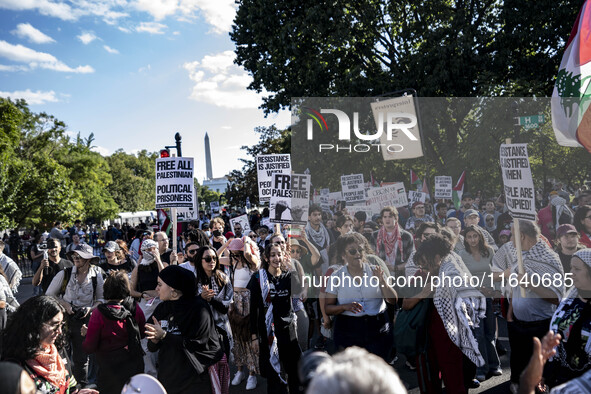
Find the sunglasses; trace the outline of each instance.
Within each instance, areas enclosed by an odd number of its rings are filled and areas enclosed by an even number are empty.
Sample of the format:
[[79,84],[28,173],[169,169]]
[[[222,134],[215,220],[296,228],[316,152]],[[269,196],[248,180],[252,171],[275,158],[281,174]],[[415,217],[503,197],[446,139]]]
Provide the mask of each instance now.
[[198,250],[199,249],[190,249],[192,250],[187,250],[187,254],[191,254],[191,255],[196,253]]
[[346,251],[349,255],[354,256],[358,254],[358,253],[362,255],[364,250],[361,248],[349,248],[351,249],[347,249]]
[[209,263],[213,260],[215,259],[211,256],[206,256],[202,258],[202,260],[208,263]]

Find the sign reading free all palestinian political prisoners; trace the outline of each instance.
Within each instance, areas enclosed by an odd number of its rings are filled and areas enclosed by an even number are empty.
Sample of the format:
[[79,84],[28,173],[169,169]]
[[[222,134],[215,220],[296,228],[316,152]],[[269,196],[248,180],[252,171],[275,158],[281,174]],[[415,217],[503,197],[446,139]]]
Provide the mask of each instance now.
[[194,188],[193,171],[194,167],[193,162],[193,158],[185,157],[173,157],[169,158],[162,158],[156,159],[156,209],[169,208],[194,208],[195,197]]
[[452,199],[452,176],[435,176],[435,194],[434,198],[439,199]]
[[507,206],[512,216],[516,218],[535,220],[536,215],[535,208],[535,194],[526,144],[502,144],[500,148],[500,162]]
[[291,170],[291,163],[290,154],[273,154],[271,155],[262,155],[256,156],[256,163],[258,184],[259,198],[259,202],[269,202],[271,197],[271,192],[273,175],[277,173],[284,174],[290,174]]
[[354,174],[350,175],[345,175],[341,176],[342,194],[343,199],[348,203],[352,203],[361,202],[365,201],[365,188],[363,180],[363,174]]
[[270,220],[272,223],[293,224],[306,224],[308,220],[308,216],[310,192],[310,175],[306,174],[273,174],[270,202]]
[[377,210],[376,214],[383,207],[387,206],[402,207],[408,205],[408,200],[404,185],[402,182],[398,182],[391,185],[384,186],[377,188],[368,189],[368,195],[367,204],[373,207],[374,211]]

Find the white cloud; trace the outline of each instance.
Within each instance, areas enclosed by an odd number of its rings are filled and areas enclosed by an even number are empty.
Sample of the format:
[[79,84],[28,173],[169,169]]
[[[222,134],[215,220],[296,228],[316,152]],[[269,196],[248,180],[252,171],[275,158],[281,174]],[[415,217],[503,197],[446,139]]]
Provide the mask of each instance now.
[[232,128],[232,126],[221,126],[220,128],[224,130],[231,130]]
[[2,57],[15,62],[27,64],[29,69],[42,68],[61,72],[82,73],[90,73],[94,72],[94,69],[88,65],[71,68],[50,54],[36,51],[30,48],[20,45],[14,45],[0,39],[0,57]]
[[94,33],[90,32],[86,32],[82,34],[77,36],[77,37],[83,44],[87,45],[98,38]]
[[180,35],[181,33],[178,31],[174,31],[172,34],[176,36]]
[[60,100],[56,97],[56,93],[53,91],[47,91],[43,92],[38,90],[34,92],[29,89],[23,91],[6,92],[0,91],[0,97],[9,97],[12,99],[25,99],[29,105],[37,105],[44,104],[48,102],[57,102]]
[[109,149],[99,146],[94,146],[90,149],[93,151],[98,153],[102,156],[109,156],[110,154],[110,153]]
[[39,12],[40,14],[59,18],[59,19],[71,21],[76,20],[78,16],[76,11],[69,5],[61,2],[57,3],[50,0],[1,0],[0,3],[1,8],[18,11],[35,10]]
[[127,28],[119,26],[118,29],[123,32],[126,33],[131,33],[131,30]]
[[10,72],[23,71],[27,71],[30,69],[26,66],[16,65],[4,65],[0,64],[0,71]]
[[261,96],[247,88],[251,81],[251,78],[244,70],[233,63],[235,56],[234,52],[230,51],[225,51],[212,55],[204,56],[201,61],[197,61],[185,63],[183,66],[189,73],[190,79],[195,82],[190,98],[201,102],[213,104],[217,106],[229,108],[258,108],[262,103]]
[[140,67],[138,70],[139,73],[147,72],[151,70],[151,66],[149,63],[148,65],[144,67]]
[[112,54],[119,54],[119,51],[106,45],[104,45],[103,48],[108,52]]
[[139,26],[136,26],[135,30],[138,32],[146,32],[152,34],[164,34],[163,30],[167,28],[167,26],[163,24],[155,22],[141,22]]
[[181,4],[187,2],[195,2],[201,11],[207,23],[211,25],[214,33],[221,34],[231,31],[231,29],[236,12],[236,5],[234,0],[195,0],[191,1],[181,1]]
[[49,36],[40,31],[28,23],[20,23],[15,30],[10,32],[20,38],[25,39],[33,43],[40,44],[51,43],[56,41]]

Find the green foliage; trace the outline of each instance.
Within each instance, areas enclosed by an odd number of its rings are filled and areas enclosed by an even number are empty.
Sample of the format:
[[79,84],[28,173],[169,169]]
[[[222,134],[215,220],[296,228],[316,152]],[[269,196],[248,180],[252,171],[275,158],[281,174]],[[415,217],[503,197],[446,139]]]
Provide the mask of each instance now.
[[106,159],[110,169],[110,174],[112,181],[108,187],[108,191],[122,212],[131,212],[155,209],[155,161],[158,156],[158,153],[150,153],[145,150],[140,151],[137,155],[127,154],[120,149]]

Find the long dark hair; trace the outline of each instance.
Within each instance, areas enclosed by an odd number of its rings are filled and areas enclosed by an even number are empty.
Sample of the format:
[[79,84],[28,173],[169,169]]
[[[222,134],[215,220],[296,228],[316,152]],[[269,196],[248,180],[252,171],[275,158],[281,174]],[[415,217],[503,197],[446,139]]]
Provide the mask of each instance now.
[[591,211],[591,206],[587,205],[582,205],[584,206],[579,206],[576,211],[573,219],[573,223],[576,229],[579,233],[580,234],[586,233],[586,229],[583,223],[589,211]]
[[443,259],[451,252],[452,246],[448,239],[440,234],[433,234],[421,243],[414,256],[414,261],[418,267],[430,269],[436,265],[435,260],[436,255],[438,255]]
[[[41,349],[41,332],[43,324],[48,322],[61,311],[65,316],[65,310],[54,297],[42,295],[33,297],[24,302],[9,319],[6,327],[2,334],[2,359],[16,362],[21,364],[30,359],[34,359]],[[63,332],[57,339],[55,344],[59,351],[65,344]]]
[[266,271],[267,270],[269,269],[270,259],[271,249],[275,247],[275,248],[279,248],[279,249],[283,255],[287,252],[279,245],[277,245],[273,243],[269,243],[266,247],[264,252],[263,267]]
[[202,261],[205,251],[210,250],[212,253],[215,260],[216,264],[212,272],[212,276],[215,280],[217,284],[220,288],[224,286],[228,282],[228,278],[221,269],[217,252],[212,246],[208,245],[199,248],[191,260],[194,264],[197,274],[197,285],[209,285],[207,274],[203,268]]
[[466,226],[464,234],[464,245],[467,252],[472,252],[471,248],[467,240],[467,234],[470,232],[474,232],[478,235],[479,239],[478,246],[478,250],[482,257],[489,257],[490,254],[489,249],[490,248],[481,230],[475,225]]

